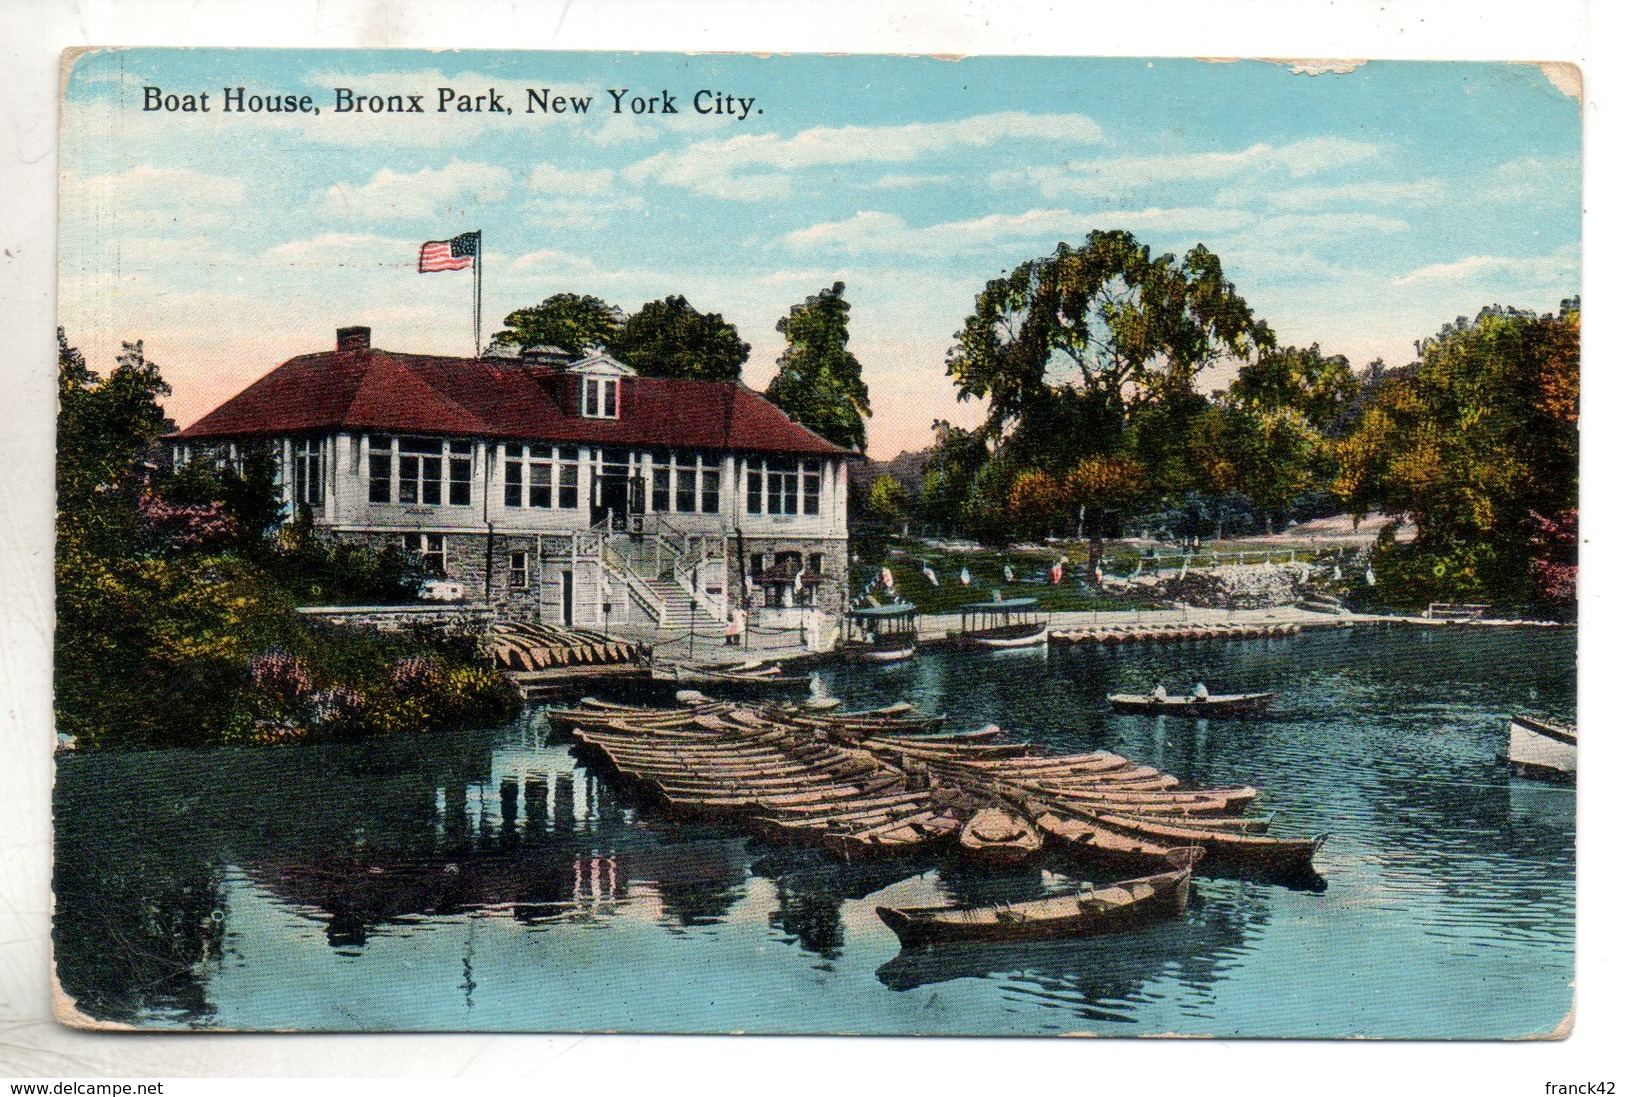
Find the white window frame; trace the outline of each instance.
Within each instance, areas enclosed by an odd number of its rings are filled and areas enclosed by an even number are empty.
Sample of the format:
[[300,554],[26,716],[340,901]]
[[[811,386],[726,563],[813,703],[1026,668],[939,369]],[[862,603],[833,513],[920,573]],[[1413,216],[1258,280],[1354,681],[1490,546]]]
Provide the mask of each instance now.
[[583,418],[618,419],[621,403],[619,388],[621,380],[617,377],[598,375],[582,375],[580,411]]
[[[474,470],[475,444],[469,441],[411,435],[376,435],[367,437],[366,454],[368,502],[377,505],[400,505],[414,507],[472,507],[474,500]],[[387,460],[389,493],[388,500],[374,497],[374,486],[384,479],[374,466],[377,460]],[[437,476],[425,477],[424,460],[438,461]],[[413,484],[414,501],[403,501],[401,489],[404,482]],[[417,471],[409,480],[402,477],[403,460],[410,462]],[[452,501],[458,487],[465,488],[463,501]],[[436,501],[424,501],[425,494],[436,494]],[[459,470],[466,475],[460,480],[453,475]],[[425,490],[432,484],[434,491]]]
[[[581,503],[581,466],[586,453],[580,447],[566,446],[506,444],[503,455],[503,506],[509,509],[579,510]],[[568,506],[562,501],[565,489],[575,492],[575,502]],[[545,503],[536,502],[534,490],[545,487]],[[520,470],[520,476],[517,482],[512,478],[515,466]],[[512,491],[518,487],[518,502],[514,501]],[[567,482],[571,469],[574,473],[574,482]]]

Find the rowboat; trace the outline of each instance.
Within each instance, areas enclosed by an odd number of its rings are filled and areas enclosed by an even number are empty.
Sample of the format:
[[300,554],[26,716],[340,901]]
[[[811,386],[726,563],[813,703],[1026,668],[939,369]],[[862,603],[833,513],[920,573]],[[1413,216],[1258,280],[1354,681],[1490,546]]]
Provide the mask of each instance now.
[[889,605],[870,606],[850,611],[845,618],[844,635],[839,650],[848,657],[867,662],[897,662],[912,658],[915,654],[918,638],[916,607],[908,602]]
[[1042,847],[1042,837],[1034,825],[1020,816],[998,808],[985,808],[973,814],[960,830],[959,839],[962,852],[969,858],[983,864],[1006,866],[1025,863],[1037,855]]
[[1515,775],[1567,781],[1575,780],[1577,770],[1577,728],[1524,715],[1512,717],[1509,722],[1507,760]]
[[692,686],[696,685],[717,688],[789,690],[804,690],[811,684],[810,676],[786,675],[778,664],[761,667],[738,667],[722,664],[708,665],[672,664],[665,666],[656,666],[652,673],[654,680]]
[[952,907],[875,908],[878,916],[905,944],[930,942],[1036,940],[1091,936],[1124,931],[1152,920],[1177,916],[1187,906],[1192,868],[1203,857],[1200,849],[1187,848],[1176,851],[1180,865],[1165,872],[1090,889],[1079,893],[1018,903],[966,908]]
[[1284,839],[1205,828],[1198,822],[1186,824],[1128,816],[1109,812],[1080,812],[1082,823],[1093,824],[1131,839],[1145,839],[1170,846],[1199,845],[1211,856],[1235,867],[1270,873],[1290,874],[1310,869],[1314,857],[1329,836],[1324,834],[1305,839]]
[[1036,598],[1016,598],[1007,600],[967,604],[960,607],[961,627],[957,635],[961,644],[975,648],[1000,650],[1042,646],[1048,642],[1048,621],[1038,614]]
[[1161,698],[1152,695],[1120,694],[1109,695],[1108,700],[1114,712],[1125,713],[1145,713],[1196,716],[1249,716],[1262,714],[1276,695],[1272,693],[1216,694],[1204,698],[1192,696],[1169,696]]

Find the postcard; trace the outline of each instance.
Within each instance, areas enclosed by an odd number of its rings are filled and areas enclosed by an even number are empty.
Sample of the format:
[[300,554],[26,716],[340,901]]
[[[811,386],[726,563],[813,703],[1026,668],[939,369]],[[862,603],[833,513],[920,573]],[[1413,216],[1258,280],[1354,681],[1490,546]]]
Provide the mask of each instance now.
[[586,1032],[1555,1040],[1569,1033],[1574,990],[1581,74],[1568,64],[135,48],[74,51],[62,65],[53,988],[63,1024],[135,1031]]

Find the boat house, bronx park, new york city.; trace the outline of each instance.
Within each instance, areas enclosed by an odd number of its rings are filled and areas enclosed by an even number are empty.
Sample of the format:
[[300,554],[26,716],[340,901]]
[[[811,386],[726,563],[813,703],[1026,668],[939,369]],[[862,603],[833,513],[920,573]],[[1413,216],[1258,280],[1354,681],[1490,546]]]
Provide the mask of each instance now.
[[374,349],[368,327],[340,328],[335,350],[293,357],[172,438],[175,460],[237,459],[254,447],[269,447],[279,460],[283,498],[290,514],[308,507],[315,526],[345,541],[405,545],[446,581],[450,596],[488,604],[503,618],[609,629],[647,640],[678,630],[720,635],[734,607],[746,606],[752,626],[800,628],[845,609],[847,557],[847,452],[794,422],[761,395],[737,383],[644,377],[600,351],[575,360],[556,350],[494,347],[479,359],[422,355]]

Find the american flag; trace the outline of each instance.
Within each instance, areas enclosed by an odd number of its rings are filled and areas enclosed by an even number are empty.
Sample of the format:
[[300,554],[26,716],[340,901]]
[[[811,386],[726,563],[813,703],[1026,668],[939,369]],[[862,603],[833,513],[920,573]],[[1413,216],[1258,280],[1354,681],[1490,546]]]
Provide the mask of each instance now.
[[421,245],[418,268],[420,273],[467,269],[472,264],[479,248],[480,232],[466,232],[446,241],[430,241]]

